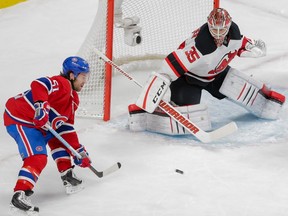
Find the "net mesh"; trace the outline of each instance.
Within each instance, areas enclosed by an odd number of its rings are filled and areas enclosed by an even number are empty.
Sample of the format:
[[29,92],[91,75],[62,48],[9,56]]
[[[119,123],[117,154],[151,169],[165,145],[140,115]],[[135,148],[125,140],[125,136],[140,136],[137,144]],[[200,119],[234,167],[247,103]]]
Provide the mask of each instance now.
[[[138,25],[142,28],[141,33],[142,41],[140,45],[132,46],[126,45],[124,41],[124,29],[120,28],[114,27],[113,40],[113,60],[119,65],[133,61],[139,61],[155,59],[162,59],[168,54],[179,46],[180,43],[190,36],[192,31],[201,26],[206,20],[208,14],[213,8],[213,0],[156,0],[124,0],[121,6],[122,12],[122,18],[137,16],[141,19]],[[104,91],[106,75],[105,70],[105,65],[103,61],[99,59],[93,51],[94,47],[105,53],[106,48],[107,10],[107,0],[99,0],[98,10],[93,24],[86,38],[79,51],[78,55],[84,58],[89,62],[91,70],[89,81],[79,95],[81,103],[77,113],[78,116],[98,117],[103,118],[104,104],[109,106],[109,102],[105,104],[105,91]]]

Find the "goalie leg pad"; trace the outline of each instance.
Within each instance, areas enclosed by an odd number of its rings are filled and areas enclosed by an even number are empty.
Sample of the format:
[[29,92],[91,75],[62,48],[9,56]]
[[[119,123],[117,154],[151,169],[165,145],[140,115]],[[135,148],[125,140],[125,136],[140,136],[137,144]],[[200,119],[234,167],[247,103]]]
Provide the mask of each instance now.
[[147,127],[146,124],[147,120],[146,120],[147,115],[146,111],[145,111],[140,108],[135,104],[130,104],[128,107],[128,126],[131,131],[137,132],[141,131],[145,131]]
[[[153,113],[141,112],[135,108],[135,105],[129,105],[129,115],[128,122],[130,131],[145,131],[145,130],[158,133],[169,135],[178,135],[191,134],[186,131],[183,127],[174,120],[160,109],[155,110]],[[199,126],[202,130],[208,131],[212,129],[210,117],[208,111],[207,106],[202,104],[196,105],[174,107],[179,111],[186,117],[192,121]]]
[[154,72],[152,72],[148,80],[142,90],[137,100],[136,105],[142,109],[152,114],[157,107],[163,97],[165,93],[169,87],[171,82],[169,78],[165,75]]
[[253,114],[261,118],[270,119],[277,119],[282,108],[282,106],[285,101],[285,96],[278,93],[266,87],[266,85],[259,81],[257,81],[251,77],[235,69],[231,68],[224,80],[224,81],[219,91],[224,95],[234,102],[245,108]]

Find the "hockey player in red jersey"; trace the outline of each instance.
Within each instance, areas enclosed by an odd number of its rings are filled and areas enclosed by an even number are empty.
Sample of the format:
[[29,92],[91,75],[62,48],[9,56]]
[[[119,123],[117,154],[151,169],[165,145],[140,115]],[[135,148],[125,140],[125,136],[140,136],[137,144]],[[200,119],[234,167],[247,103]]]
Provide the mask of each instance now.
[[[67,193],[73,193],[82,189],[82,180],[76,177],[72,170],[74,166],[70,158],[74,158],[74,164],[87,168],[91,162],[84,146],[80,144],[75,130],[73,126],[74,122],[75,112],[79,104],[78,91],[79,93],[89,78],[89,64],[83,59],[77,56],[67,57],[63,63],[63,69],[60,75],[49,77],[42,77],[31,82],[30,89],[14,97],[8,98],[4,114],[4,123],[8,132],[16,141],[20,155],[23,161],[14,190],[14,194],[10,205],[13,212],[20,212],[30,214],[39,212],[39,208],[32,205],[28,197],[33,194],[33,189],[37,181],[47,162],[47,142],[50,148],[52,156],[56,163],[59,172]],[[69,150],[45,128],[45,124],[50,124],[80,155],[87,155],[80,160],[73,156]]]
[[[211,130],[211,123],[208,115],[207,108],[204,104],[200,104],[202,90],[206,90],[214,97],[218,99],[227,98],[245,108],[257,117],[268,119],[277,119],[280,111],[285,100],[285,96],[277,92],[272,90],[265,84],[229,66],[229,64],[236,56],[243,57],[261,57],[266,55],[266,46],[263,40],[254,40],[242,35],[237,25],[226,10],[222,8],[217,8],[212,10],[207,19],[207,22],[193,32],[191,37],[187,39],[180,45],[178,49],[169,54],[165,59],[160,69],[157,73],[153,72],[150,76],[135,104],[129,106],[129,125],[131,130],[148,130],[168,134],[185,134],[185,130],[172,120],[156,109],[160,100],[164,97],[176,106],[177,109],[184,114],[200,127],[205,130]],[[145,110],[145,112],[138,110]]]

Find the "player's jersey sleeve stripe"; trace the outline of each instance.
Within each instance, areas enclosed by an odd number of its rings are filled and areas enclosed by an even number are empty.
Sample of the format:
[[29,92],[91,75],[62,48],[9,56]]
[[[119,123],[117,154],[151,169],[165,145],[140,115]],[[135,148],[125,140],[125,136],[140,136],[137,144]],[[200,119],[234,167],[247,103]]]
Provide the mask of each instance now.
[[30,91],[26,91],[28,92],[24,94],[24,98],[28,105],[34,110],[35,109],[33,103],[34,105],[34,103],[31,90],[28,90]]
[[183,75],[188,71],[185,67],[181,62],[175,53],[176,52],[173,52],[169,54],[165,59],[165,60],[169,65],[177,77],[179,77]]
[[43,86],[47,89],[48,94],[52,93],[52,84],[50,79],[46,77],[41,77],[43,78],[39,78],[35,80],[37,82]]

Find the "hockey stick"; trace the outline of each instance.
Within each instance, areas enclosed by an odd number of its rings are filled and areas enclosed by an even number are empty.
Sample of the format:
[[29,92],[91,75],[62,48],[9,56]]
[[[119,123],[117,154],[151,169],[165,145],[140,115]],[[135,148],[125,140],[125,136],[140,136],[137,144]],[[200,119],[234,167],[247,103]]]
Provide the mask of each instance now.
[[[183,115],[176,109],[170,104],[162,100],[161,100],[159,104],[159,107],[167,114],[177,122],[181,125],[194,136],[202,142],[204,143],[208,143],[229,135],[236,131],[237,131],[238,128],[235,122],[231,122],[226,125],[225,125],[220,128],[210,132],[207,132],[198,127],[198,126]],[[98,49],[94,48],[95,53],[104,61],[112,66],[123,75],[127,78],[132,81],[137,85],[142,88],[142,85],[138,82],[131,76],[117,65],[105,55],[100,51]]]
[[[81,159],[83,158],[75,149],[54,130],[50,125],[46,124],[45,127],[60,141],[72,152],[74,156],[75,156],[79,159]],[[117,163],[106,169],[102,171],[97,171],[91,164],[89,167],[90,170],[100,178],[116,171],[121,168],[121,165],[118,161]]]

